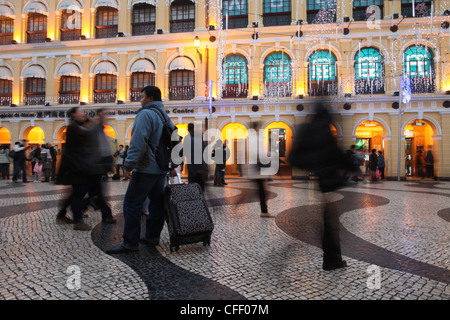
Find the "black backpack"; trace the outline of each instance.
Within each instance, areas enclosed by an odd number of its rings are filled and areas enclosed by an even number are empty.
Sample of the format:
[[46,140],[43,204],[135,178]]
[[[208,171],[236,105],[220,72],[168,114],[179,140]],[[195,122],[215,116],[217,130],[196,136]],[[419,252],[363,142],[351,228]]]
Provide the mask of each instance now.
[[163,128],[160,140],[156,150],[149,144],[155,156],[156,161],[160,169],[164,171],[168,171],[177,167],[171,160],[171,154],[174,147],[181,142],[181,138],[177,133],[177,138],[174,142],[172,139],[172,134],[177,128],[173,129],[160,110],[156,108],[152,108],[148,110],[156,110],[163,124]]

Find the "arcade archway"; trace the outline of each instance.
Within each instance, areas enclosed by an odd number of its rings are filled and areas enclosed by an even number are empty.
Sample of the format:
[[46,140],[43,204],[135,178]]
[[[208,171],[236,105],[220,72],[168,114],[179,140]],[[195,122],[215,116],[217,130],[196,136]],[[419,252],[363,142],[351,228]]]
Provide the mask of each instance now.
[[279,164],[280,168],[278,171],[277,175],[283,177],[292,177],[292,167],[288,164],[287,158],[291,151],[292,147],[292,135],[293,137],[292,129],[286,123],[282,122],[272,122],[264,128],[264,135],[265,147],[267,151],[272,149],[270,136],[271,137],[273,133],[277,137],[276,142],[277,144],[275,148],[279,156]]
[[31,126],[33,127],[29,127],[23,132],[22,139],[27,140],[28,140],[28,145],[29,145],[33,148],[40,146],[45,143],[45,134],[42,128],[41,128],[37,126]]
[[239,123],[229,123],[222,128],[221,133],[222,141],[226,142],[230,150],[230,156],[226,164],[225,175],[235,175],[242,176],[242,168],[240,164],[246,163],[248,158],[248,130],[243,124]]
[[437,174],[435,165],[437,157],[437,144],[433,138],[435,131],[434,127],[427,120],[413,120],[406,125],[404,130],[405,142],[405,171],[406,177],[434,178]]
[[6,145],[9,147],[11,147],[11,134],[7,127],[0,127],[0,146],[5,145]]
[[375,121],[362,121],[356,129],[355,133],[356,139],[355,144],[357,149],[365,154],[365,159],[363,164],[364,168],[363,173],[368,174],[369,172],[369,157],[371,150],[375,149],[384,153],[385,155],[385,148],[386,150],[384,135],[385,137],[385,128],[379,122]]

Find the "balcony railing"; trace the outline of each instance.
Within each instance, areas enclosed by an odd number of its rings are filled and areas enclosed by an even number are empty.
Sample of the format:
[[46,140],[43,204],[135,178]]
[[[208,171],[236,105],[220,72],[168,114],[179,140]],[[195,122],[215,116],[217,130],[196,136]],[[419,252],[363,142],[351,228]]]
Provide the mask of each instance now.
[[117,36],[118,32],[118,25],[114,25],[112,26],[96,26],[96,38],[100,39],[103,38],[113,38]]
[[[248,16],[246,15],[241,15],[237,16],[228,16],[228,29],[241,28],[246,28],[248,24]],[[226,19],[224,16],[222,21],[223,25],[223,29],[227,28],[226,27]]]
[[411,78],[411,93],[431,93],[435,92],[435,79],[430,77],[426,78]]
[[149,23],[134,23],[132,26],[132,34],[133,36],[146,35],[151,35],[155,33],[155,23],[153,22]]
[[45,103],[45,98],[46,98],[45,94],[33,94],[29,93],[28,95],[26,92],[25,97],[25,105],[44,105]]
[[0,105],[3,106],[9,106],[12,102],[12,94],[1,94],[0,97]]
[[60,93],[59,96],[59,104],[78,104],[80,100],[80,93]]
[[194,31],[195,27],[195,20],[179,21],[181,20],[172,20],[174,21],[170,21],[170,33],[175,33],[190,32]]
[[131,102],[137,102],[141,100],[141,94],[142,96],[141,90],[143,89],[131,89],[130,92],[130,98]]
[[355,93],[358,94],[380,94],[385,93],[384,82],[384,80],[380,79],[369,79],[371,80],[363,79],[356,79],[355,82]]
[[0,34],[0,45],[10,45],[12,43],[13,37],[13,33],[2,33],[4,34]]
[[330,96],[337,95],[338,93],[338,83],[335,81],[321,81],[319,82],[311,82],[310,84],[309,91],[309,95],[312,96]]
[[46,30],[44,31],[27,31],[27,43],[44,43],[47,36],[47,32]]
[[172,100],[192,100],[195,96],[195,88],[194,84],[189,86],[177,86],[169,87],[169,99]]
[[81,34],[81,29],[61,29],[61,41],[71,41],[80,40]]
[[264,84],[264,96],[268,98],[273,98],[288,97],[292,95],[292,83],[290,82],[269,82]]
[[263,16],[263,22],[264,26],[269,26],[286,25],[290,25],[292,20],[290,11],[289,13],[283,13],[265,13]]
[[94,103],[115,103],[116,101],[116,92],[95,92],[94,90]]
[[247,98],[248,94],[248,85],[246,84],[226,84],[222,92],[222,97],[225,98]]

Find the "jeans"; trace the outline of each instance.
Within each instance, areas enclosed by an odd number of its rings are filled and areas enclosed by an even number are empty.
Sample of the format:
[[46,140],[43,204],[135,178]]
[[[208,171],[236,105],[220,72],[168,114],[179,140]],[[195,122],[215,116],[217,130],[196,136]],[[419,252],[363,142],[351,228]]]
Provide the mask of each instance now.
[[157,174],[149,174],[137,172],[133,172],[125,195],[123,208],[124,216],[124,226],[123,239],[126,245],[133,247],[139,246],[141,227],[141,219],[143,204],[147,196],[150,200],[149,209],[149,213],[146,219],[146,224],[145,239],[159,240],[160,234],[163,228],[165,219],[164,214],[163,197],[165,184],[166,174],[159,175]]

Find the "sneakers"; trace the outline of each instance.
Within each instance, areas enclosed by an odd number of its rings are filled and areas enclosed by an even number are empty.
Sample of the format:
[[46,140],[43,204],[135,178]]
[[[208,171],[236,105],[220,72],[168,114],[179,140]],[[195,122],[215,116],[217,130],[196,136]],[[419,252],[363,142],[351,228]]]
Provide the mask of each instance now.
[[123,241],[116,246],[112,248],[106,250],[105,253],[110,254],[119,254],[124,253],[137,252],[139,249],[139,247],[133,247],[129,246]]
[[74,223],[73,229],[76,230],[83,231],[87,231],[91,230],[91,226],[82,221],[79,222],[75,224]]

